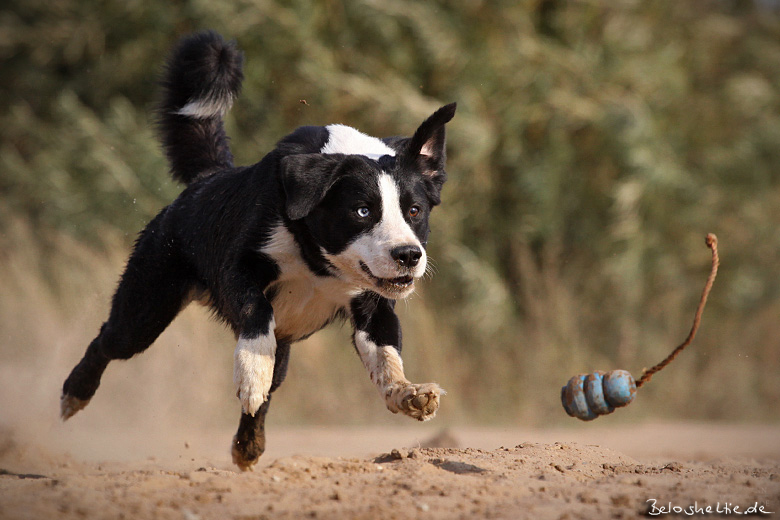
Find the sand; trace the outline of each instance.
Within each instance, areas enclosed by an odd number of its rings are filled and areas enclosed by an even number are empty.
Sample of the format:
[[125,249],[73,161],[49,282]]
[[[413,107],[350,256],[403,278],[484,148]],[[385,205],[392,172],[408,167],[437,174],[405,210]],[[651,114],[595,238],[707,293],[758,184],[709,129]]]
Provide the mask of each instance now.
[[[438,418],[423,424],[387,413],[350,346],[344,352],[346,369],[334,373],[349,384],[324,386],[322,364],[336,371],[338,353],[313,337],[292,359],[293,367],[269,414],[267,451],[253,473],[239,473],[231,463],[229,448],[239,412],[232,381],[232,337],[210,322],[199,309],[188,309],[146,354],[126,363],[113,363],[89,407],[64,424],[58,419],[60,387],[104,317],[108,293],[92,297],[82,318],[70,320],[24,322],[32,306],[6,307],[3,347],[0,351],[0,520],[33,519],[219,519],[240,520],[282,518],[525,519],[634,518],[657,507],[709,507],[723,511],[754,506],[780,512],[780,425],[668,424],[646,421],[647,408],[639,402],[620,412],[587,424],[565,417],[557,394],[542,396],[551,413],[539,421],[560,417],[563,428],[488,427],[457,424],[470,418],[457,404],[465,389],[452,386]],[[408,365],[427,381],[433,361],[418,360]],[[372,427],[317,427],[315,423],[346,424],[352,420]],[[280,421],[301,421],[303,417],[310,425],[292,428]],[[355,413],[339,415],[346,406]]]
[[[533,431],[519,428],[457,428],[440,432],[433,426],[394,428],[275,428],[268,433],[269,448],[254,472],[241,473],[231,464],[227,448],[232,431],[182,431],[175,435],[151,428],[148,433],[104,429],[85,431],[77,426],[62,426],[61,441],[39,445],[35,435],[24,437],[9,430],[0,432],[0,519],[103,518],[150,519],[381,518],[494,518],[521,519],[634,518],[639,515],[687,517],[693,506],[697,516],[733,516],[754,507],[761,518],[780,512],[780,427],[691,424],[649,424]],[[685,508],[677,516],[673,508]]]

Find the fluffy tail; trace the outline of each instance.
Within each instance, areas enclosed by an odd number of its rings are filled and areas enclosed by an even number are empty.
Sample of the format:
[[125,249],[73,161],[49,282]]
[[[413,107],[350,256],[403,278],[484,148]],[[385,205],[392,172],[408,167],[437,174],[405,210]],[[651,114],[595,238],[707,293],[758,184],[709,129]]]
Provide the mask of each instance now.
[[243,55],[234,42],[226,42],[217,32],[210,31],[198,33],[184,38],[176,45],[169,57],[162,81],[162,98],[157,113],[161,140],[174,179],[187,184],[221,169],[233,167],[233,159],[224,129],[223,118],[241,89]]

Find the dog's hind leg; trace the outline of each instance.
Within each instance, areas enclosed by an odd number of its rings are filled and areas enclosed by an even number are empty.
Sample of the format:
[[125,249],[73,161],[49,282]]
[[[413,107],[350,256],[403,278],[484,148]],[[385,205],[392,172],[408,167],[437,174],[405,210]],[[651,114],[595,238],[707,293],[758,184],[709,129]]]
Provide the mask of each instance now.
[[98,335],[88,347],[82,359],[74,368],[64,383],[61,401],[61,415],[64,421],[86,406],[97,390],[102,374],[112,359],[127,359],[145,350],[171,322],[186,303],[194,284],[187,274],[189,270],[179,261],[171,237],[167,237],[161,229],[159,216],[143,232],[130,258],[114,297],[109,318],[102,326]]
[[277,343],[273,374],[273,379],[268,398],[253,416],[243,411],[237,433],[234,437],[231,450],[233,462],[244,471],[250,470],[265,450],[265,417],[268,411],[270,402],[270,394],[280,386],[286,375],[290,350],[290,343]]

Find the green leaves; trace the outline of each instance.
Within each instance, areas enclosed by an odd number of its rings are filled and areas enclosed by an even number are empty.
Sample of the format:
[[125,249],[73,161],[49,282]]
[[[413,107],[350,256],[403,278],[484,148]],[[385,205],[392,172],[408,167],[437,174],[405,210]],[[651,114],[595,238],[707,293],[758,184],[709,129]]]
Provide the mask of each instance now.
[[[510,402],[523,392],[540,392],[547,380],[567,379],[572,371],[591,369],[594,356],[636,371],[675,344],[689,319],[708,258],[700,240],[710,230],[720,236],[725,267],[691,356],[703,356],[711,376],[730,362],[754,363],[757,377],[772,378],[779,366],[769,352],[776,349],[780,253],[780,93],[780,22],[777,12],[749,2],[515,2],[497,3],[396,1],[266,2],[40,2],[24,0],[0,11],[0,100],[0,215],[23,217],[42,230],[68,234],[95,245],[103,228],[126,233],[129,239],[181,189],[170,181],[150,121],[158,71],[171,44],[182,34],[209,27],[237,40],[246,55],[244,91],[227,120],[236,161],[245,164],[258,160],[285,134],[301,124],[347,123],[373,135],[409,134],[421,118],[445,102],[457,101],[460,109],[448,130],[450,178],[432,222],[431,252],[439,271],[426,296],[431,321],[458,340],[439,347],[462,352]],[[723,343],[740,345],[747,356],[734,361]],[[690,374],[664,373],[670,384],[688,384]],[[488,376],[495,373],[515,372],[510,381]],[[777,382],[763,393],[778,398]]]

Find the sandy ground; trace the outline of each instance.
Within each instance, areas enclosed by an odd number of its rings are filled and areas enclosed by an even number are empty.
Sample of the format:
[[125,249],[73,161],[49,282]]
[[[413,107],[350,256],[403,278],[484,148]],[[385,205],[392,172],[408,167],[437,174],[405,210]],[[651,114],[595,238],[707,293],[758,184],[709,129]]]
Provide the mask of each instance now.
[[705,511],[695,516],[707,516],[706,507],[725,516],[757,507],[759,517],[774,517],[780,509],[780,427],[679,424],[642,425],[544,430],[458,428],[443,432],[427,424],[402,428],[275,428],[268,433],[269,449],[254,472],[240,473],[231,465],[226,447],[233,432],[219,431],[166,435],[152,429],[147,438],[137,432],[91,431],[88,443],[78,427],[62,428],[60,442],[41,446],[33,437],[23,437],[8,430],[0,433],[0,519],[103,518],[228,519],[301,518],[554,518],[632,518],[681,506],[683,513],[656,515],[686,517],[691,505]]
[[[639,423],[647,410],[638,403],[611,417],[588,423],[566,419],[566,429],[452,427],[444,436],[441,427],[468,419],[464,413],[457,417],[459,389],[454,384],[439,418],[423,424],[388,414],[349,346],[344,370],[328,377],[360,382],[321,388],[317,376],[326,361],[339,368],[341,362],[325,343],[302,345],[290,374],[269,415],[267,451],[253,473],[239,473],[230,461],[229,447],[238,414],[232,381],[232,338],[196,309],[185,312],[158,340],[159,344],[131,362],[112,364],[91,405],[65,424],[58,420],[60,386],[103,319],[109,293],[93,296],[79,320],[53,319],[53,313],[31,312],[43,305],[33,290],[27,304],[7,298],[0,314],[4,327],[0,350],[0,520],[101,519],[251,520],[279,518],[520,519],[634,518],[657,507],[707,507],[724,512],[756,506],[780,512],[780,426]],[[324,418],[340,425],[352,420],[375,425],[369,428],[288,427],[275,422],[289,419],[284,410],[318,411],[306,420]],[[444,361],[432,357],[408,364],[434,380],[430,368]],[[563,416],[558,394],[543,397],[551,412]],[[296,399],[310,398],[314,387],[317,399],[303,407]],[[344,407],[364,412],[341,417]]]

